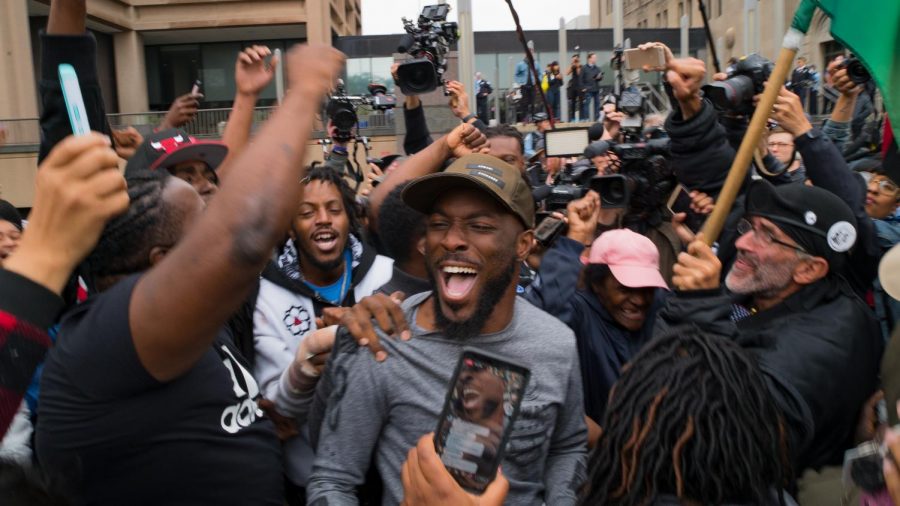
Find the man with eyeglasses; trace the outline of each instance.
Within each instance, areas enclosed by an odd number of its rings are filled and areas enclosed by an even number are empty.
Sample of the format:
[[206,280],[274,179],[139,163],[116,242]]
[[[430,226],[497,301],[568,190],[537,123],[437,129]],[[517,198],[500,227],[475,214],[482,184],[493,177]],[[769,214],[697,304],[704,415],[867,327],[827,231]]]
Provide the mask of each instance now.
[[[900,193],[897,182],[900,181],[900,156],[897,152],[896,145],[892,144],[881,167],[872,175],[868,182],[865,204],[866,212],[873,222],[879,251],[883,254],[900,241]],[[879,278],[874,284],[873,301],[885,341],[889,338],[894,327],[900,319],[900,302],[888,295],[883,289]]]
[[787,167],[786,171],[790,178],[790,182],[798,182],[803,183],[806,178],[805,169],[801,158],[796,150],[793,135],[778,126],[770,131],[767,141],[768,151],[780,162]]
[[755,354],[771,393],[783,415],[797,477],[807,468],[841,465],[844,451],[854,445],[854,434],[862,407],[878,385],[877,373],[883,345],[876,320],[864,301],[858,297],[839,273],[857,239],[857,221],[851,209],[839,197],[821,188],[795,184],[774,186],[765,181],[755,181],[749,187],[736,246],[738,254],[725,279],[726,292],[720,286],[721,263],[706,244],[680,229],[683,240],[692,240],[674,268],[673,284],[677,291],[660,314],[655,331],[659,332],[677,324],[693,324],[727,336]]

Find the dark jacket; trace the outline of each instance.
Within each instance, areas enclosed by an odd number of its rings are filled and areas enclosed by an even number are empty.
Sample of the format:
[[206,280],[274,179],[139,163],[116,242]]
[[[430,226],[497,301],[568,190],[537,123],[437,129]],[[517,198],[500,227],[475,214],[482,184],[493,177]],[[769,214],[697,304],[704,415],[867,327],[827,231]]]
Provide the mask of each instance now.
[[58,67],[60,63],[68,63],[73,66],[77,74],[91,130],[110,135],[111,131],[107,119],[96,67],[96,41],[89,32],[82,35],[51,35],[41,32],[41,76],[39,85],[42,112],[40,120],[41,138],[38,162],[42,161],[57,143],[67,136],[73,133],[59,82]]
[[601,74],[601,69],[595,65],[586,64],[582,67],[582,71],[580,77],[581,88],[586,90],[588,92],[599,92],[599,82],[596,78]]
[[709,100],[703,98],[701,111],[685,121],[679,107],[675,107],[665,122],[665,128],[670,138],[671,164],[679,183],[691,190],[696,190],[714,196],[721,190],[735,155],[735,151],[729,141],[725,129],[718,121],[718,114]]
[[38,365],[42,362],[51,342],[46,330],[52,325],[64,304],[60,297],[43,286],[13,272],[0,269],[0,346],[0,363],[4,364],[0,371],[0,440],[4,436],[20,405],[21,401]]
[[640,331],[632,332],[621,327],[608,313],[594,293],[576,288],[583,265],[578,258],[584,247],[579,242],[561,236],[544,255],[539,272],[540,278],[529,286],[524,297],[534,305],[557,317],[574,331],[578,348],[586,414],[597,423],[602,423],[610,389],[619,377],[622,366],[631,359],[652,336],[652,331],[657,312],[662,306],[665,294],[664,290],[658,290],[644,326]]
[[836,147],[818,128],[813,128],[811,136],[805,135],[795,138],[795,145],[803,160],[807,178],[816,186],[828,190],[842,199],[853,212],[857,222],[857,241],[847,260],[839,271],[849,281],[852,288],[862,297],[871,288],[877,273],[877,267],[881,252],[877,244],[877,236],[874,225],[865,210],[866,184],[859,174],[852,172]]
[[661,333],[680,323],[695,323],[706,330],[734,340],[756,356],[769,390],[785,419],[797,476],[806,468],[816,469],[828,465],[842,465],[844,451],[854,445],[854,433],[862,406],[878,386],[877,374],[883,346],[876,320],[864,302],[839,278],[829,277],[805,287],[776,306],[743,319],[736,324],[731,320],[733,297],[720,292],[690,292],[671,297],[659,315],[655,330]]
[[403,106],[406,133],[404,137],[404,150],[407,155],[412,155],[428,147],[433,141],[430,135],[424,112],[424,106],[420,105],[417,109],[407,109],[405,105]]

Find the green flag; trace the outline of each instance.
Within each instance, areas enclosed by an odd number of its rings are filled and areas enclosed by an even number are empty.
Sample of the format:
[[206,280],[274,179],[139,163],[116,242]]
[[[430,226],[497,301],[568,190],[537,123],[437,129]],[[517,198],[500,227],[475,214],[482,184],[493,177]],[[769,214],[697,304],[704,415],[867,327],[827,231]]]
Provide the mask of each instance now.
[[818,6],[831,20],[831,33],[834,38],[857,56],[866,66],[882,93],[889,116],[897,123],[900,118],[900,0],[803,0],[796,13],[791,27],[805,34],[812,19],[814,8]]

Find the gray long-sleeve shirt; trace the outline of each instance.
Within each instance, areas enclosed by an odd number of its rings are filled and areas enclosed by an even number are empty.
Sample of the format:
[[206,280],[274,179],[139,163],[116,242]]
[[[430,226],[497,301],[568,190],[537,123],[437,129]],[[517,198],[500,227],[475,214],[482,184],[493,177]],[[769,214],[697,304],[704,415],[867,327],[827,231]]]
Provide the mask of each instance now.
[[587,437],[582,400],[582,391],[574,334],[564,324],[520,298],[516,300],[513,320],[503,331],[462,341],[451,340],[434,331],[426,331],[414,325],[416,309],[431,293],[424,293],[410,298],[402,305],[414,336],[407,342],[378,334],[389,358],[379,364],[365,348],[344,345],[327,371],[334,384],[322,425],[312,474],[307,490],[309,504],[356,505],[355,487],[363,483],[372,456],[384,483],[383,504],[398,504],[402,499],[401,467],[408,452],[422,435],[435,430],[454,369],[464,346],[471,346],[506,357],[530,367],[531,378],[501,466],[511,485],[507,505],[570,505],[576,502],[577,489],[585,478]]

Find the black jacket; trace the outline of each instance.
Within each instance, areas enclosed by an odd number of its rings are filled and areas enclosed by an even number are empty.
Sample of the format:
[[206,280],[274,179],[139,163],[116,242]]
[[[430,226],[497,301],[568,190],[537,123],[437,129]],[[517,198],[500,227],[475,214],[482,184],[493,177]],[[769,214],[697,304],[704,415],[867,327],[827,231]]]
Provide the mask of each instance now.
[[57,143],[67,136],[73,134],[58,76],[58,65],[67,62],[73,66],[77,74],[91,130],[110,135],[111,131],[107,119],[96,67],[96,40],[89,32],[82,35],[49,35],[41,31],[41,77],[39,85],[42,112],[40,120],[41,140],[38,163],[42,161]]
[[735,151],[729,141],[725,129],[718,121],[718,114],[709,100],[703,98],[701,110],[688,120],[684,120],[680,108],[675,107],[665,122],[665,129],[670,137],[671,164],[679,183],[691,190],[701,191],[709,195],[716,196],[722,188],[735,155]]
[[588,92],[595,92],[599,91],[599,82],[597,79],[601,72],[600,68],[595,65],[591,65],[587,64],[582,67],[580,78],[581,88],[586,90]]
[[579,242],[561,236],[544,255],[539,272],[541,277],[529,286],[524,297],[534,305],[555,316],[572,329],[575,334],[578,348],[586,414],[597,423],[603,423],[603,417],[610,390],[619,377],[621,369],[651,338],[657,311],[662,307],[665,294],[664,290],[657,290],[655,300],[648,312],[645,326],[637,332],[631,332],[617,324],[600,302],[597,296],[589,291],[576,289],[583,265],[578,258],[584,247]]
[[785,419],[797,476],[806,468],[818,468],[828,465],[841,465],[844,451],[852,446],[856,426],[862,406],[878,386],[877,374],[883,346],[877,321],[863,301],[839,278],[830,277],[805,287],[776,306],[743,319],[736,324],[731,319],[733,297],[719,292],[690,292],[671,297],[659,315],[655,331],[663,332],[678,324],[693,323],[704,329],[734,340],[755,355],[770,392]]
[[860,175],[851,171],[838,149],[818,128],[814,128],[810,134],[795,138],[795,146],[802,157],[807,177],[815,186],[828,190],[842,199],[850,208],[857,220],[857,241],[846,262],[839,271],[850,282],[850,286],[862,297],[871,288],[877,273],[878,261],[881,255],[873,222],[868,216],[865,210],[866,186]]

